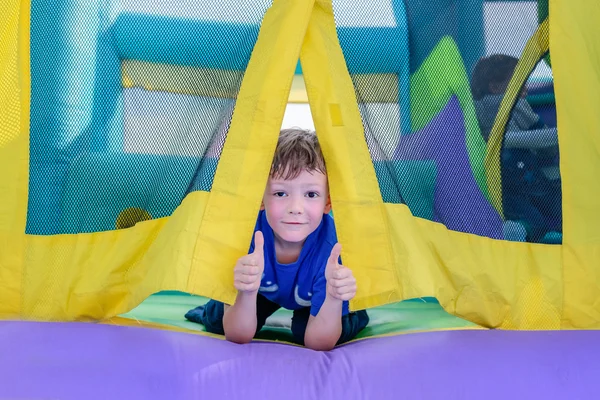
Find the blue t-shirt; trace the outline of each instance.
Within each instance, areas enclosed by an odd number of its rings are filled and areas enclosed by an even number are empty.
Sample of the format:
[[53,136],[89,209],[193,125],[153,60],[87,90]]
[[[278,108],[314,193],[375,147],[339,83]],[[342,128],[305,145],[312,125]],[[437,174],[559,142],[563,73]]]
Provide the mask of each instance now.
[[[254,231],[260,230],[264,237],[264,250],[265,260],[264,271],[259,292],[264,297],[286,309],[294,310],[309,307],[311,315],[317,315],[326,297],[326,283],[325,270],[332,248],[337,242],[337,238],[333,218],[329,215],[324,215],[321,223],[316,230],[307,237],[297,261],[291,264],[281,264],[277,262],[275,252],[275,243],[273,230],[269,225],[264,211],[260,211]],[[346,315],[348,311],[348,302],[343,302],[342,315]],[[254,252],[254,238],[250,247],[249,253]]]

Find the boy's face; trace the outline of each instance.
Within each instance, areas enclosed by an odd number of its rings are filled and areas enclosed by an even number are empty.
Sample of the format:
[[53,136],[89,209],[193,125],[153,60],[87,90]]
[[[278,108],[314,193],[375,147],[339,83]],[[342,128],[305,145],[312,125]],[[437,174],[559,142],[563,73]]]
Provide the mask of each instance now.
[[326,175],[317,171],[311,171],[303,170],[299,177],[289,180],[269,178],[263,198],[263,207],[265,211],[267,220],[274,232],[276,242],[281,246],[302,245],[307,236],[316,230],[322,220],[324,214],[329,212],[331,208]]

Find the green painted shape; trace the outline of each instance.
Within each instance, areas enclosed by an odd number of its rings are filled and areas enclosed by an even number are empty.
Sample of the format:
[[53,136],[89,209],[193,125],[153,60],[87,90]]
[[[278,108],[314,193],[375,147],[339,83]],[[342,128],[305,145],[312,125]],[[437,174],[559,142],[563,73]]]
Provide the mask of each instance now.
[[490,199],[486,183],[485,164],[486,144],[481,134],[472,97],[468,75],[458,48],[453,39],[447,36],[441,39],[428,57],[411,77],[411,111],[412,131],[418,131],[427,125],[446,106],[452,95],[456,95],[462,108],[465,120],[467,150],[472,171],[479,188],[488,200]]
[[[447,313],[441,307],[434,299],[427,298],[406,301],[378,307],[369,310],[370,323],[356,338],[364,338],[387,334],[395,334],[407,332],[468,328],[476,327],[477,325]],[[120,316],[126,318],[188,329],[196,331],[204,331],[204,326],[188,321],[183,317],[187,311],[205,303],[209,299],[180,292],[160,292],[149,297],[137,307],[131,311]],[[270,318],[258,337],[262,339],[292,342],[290,327],[292,312],[281,308]]]
[[540,24],[548,17],[549,13],[549,7],[548,0],[537,0],[538,21],[539,25]]
[[[549,7],[548,0],[538,0],[537,3],[538,20],[538,24],[541,24],[548,18],[549,14]],[[549,53],[545,55],[544,59],[548,66],[551,67],[551,62],[550,53],[548,52]]]

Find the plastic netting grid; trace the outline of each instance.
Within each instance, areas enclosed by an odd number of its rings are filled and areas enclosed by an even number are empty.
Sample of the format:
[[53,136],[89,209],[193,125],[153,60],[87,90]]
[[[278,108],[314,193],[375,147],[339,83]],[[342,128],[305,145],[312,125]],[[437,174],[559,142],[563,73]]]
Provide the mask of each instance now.
[[[502,191],[503,195],[502,201],[505,219],[521,224],[525,229],[527,241],[557,244],[561,242],[562,224],[562,193],[559,164],[560,155],[557,137],[556,110],[554,106],[554,92],[552,80],[536,78],[534,71],[522,89],[521,94],[512,108],[508,123],[504,131],[501,156]],[[541,59],[536,69],[548,69],[547,62]]]
[[[334,2],[338,34],[354,85],[365,132],[365,137],[375,168],[384,201],[407,204],[414,215],[443,223],[450,229],[510,240],[551,243],[560,243],[562,228],[561,196],[552,71],[546,61],[541,61],[526,82],[523,93],[513,107],[504,134],[519,130],[535,140],[525,145],[508,144],[503,137],[500,166],[502,178],[501,189],[485,192],[474,177],[476,170],[474,164],[484,165],[488,125],[493,123],[514,68],[502,71],[503,66],[495,64],[487,78],[485,99],[474,99],[472,86],[476,68],[484,59],[502,55],[515,61],[520,57],[526,43],[538,26],[537,2],[483,2],[483,8],[464,9],[464,2],[431,3],[424,11],[423,2],[416,0],[403,1],[409,40],[409,55],[391,61],[389,65],[409,63],[411,75],[410,101],[424,104],[411,104],[411,109],[439,108],[424,127],[414,123],[408,131],[398,104],[402,99],[398,80],[389,79],[386,89],[371,83],[378,73],[356,73],[356,66],[351,63],[353,46],[342,38],[342,24],[348,24],[348,18]],[[428,75],[428,86],[416,86],[412,79],[427,62],[428,57],[444,37],[450,37],[459,50],[462,68],[447,72],[451,66],[442,65],[438,72]],[[504,220],[492,205],[491,193],[501,192]],[[473,125],[481,137],[469,135],[470,106],[475,110]],[[398,2],[390,2],[398,26],[403,15],[398,7]],[[462,74],[468,75],[463,88],[456,88]],[[448,92],[440,108],[438,96],[443,90]],[[382,16],[380,26],[389,26],[389,18]],[[361,7],[361,13],[366,14],[377,7]],[[500,82],[489,81],[493,78],[503,77]],[[481,146],[473,144],[484,139]],[[433,89],[437,85],[446,86]]]
[[[131,226],[140,220],[163,217],[171,214],[189,191],[200,190],[210,191],[216,168],[229,127],[239,88],[266,9],[271,3],[267,0],[254,1],[253,6],[234,9],[206,2],[200,5],[182,0],[182,6],[173,11],[161,9],[170,5],[148,4],[146,11],[150,19],[172,21],[184,27],[189,19],[199,42],[216,34],[212,30],[223,29],[228,33],[208,44],[221,64],[216,69],[214,60],[209,60],[205,66],[201,54],[196,61],[189,55],[177,56],[192,59],[189,65],[162,59],[141,60],[144,75],[126,86],[126,64],[131,61],[119,47],[119,38],[108,38],[108,42],[117,48],[97,52],[98,59],[112,52],[119,57],[110,67],[119,69],[118,77],[101,71],[94,75],[92,111],[88,114],[77,108],[80,98],[74,97],[75,106],[66,105],[64,93],[71,88],[77,89],[73,82],[84,77],[67,68],[74,63],[93,63],[69,48],[98,16],[88,12],[71,27],[73,35],[58,41],[40,32],[46,22],[35,18],[36,10],[32,12],[32,68],[32,105],[33,110],[31,139],[30,183],[27,234],[44,234],[92,232]],[[39,68],[43,58],[58,49],[54,67],[66,73],[48,79]],[[119,30],[141,31],[157,28],[141,24],[125,28],[106,25],[100,36],[119,35]],[[49,88],[54,92],[51,117],[40,117],[42,105],[47,106]],[[107,110],[104,90],[116,92],[114,108]],[[190,33],[173,31],[172,45],[177,52],[178,38]],[[218,57],[223,48],[236,48],[232,57]],[[151,73],[158,66],[165,73],[157,79]],[[123,9],[121,14],[137,16],[140,11]],[[123,24],[119,15],[112,23]],[[91,95],[80,89],[78,96]],[[113,130],[119,132],[115,145]],[[103,47],[102,42],[89,45]],[[104,65],[96,59],[96,67]],[[65,13],[79,11],[57,10]]]

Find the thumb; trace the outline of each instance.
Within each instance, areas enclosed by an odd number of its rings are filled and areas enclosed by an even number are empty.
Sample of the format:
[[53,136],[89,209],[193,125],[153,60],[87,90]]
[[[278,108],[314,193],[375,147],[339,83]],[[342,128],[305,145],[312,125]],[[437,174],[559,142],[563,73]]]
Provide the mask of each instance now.
[[264,254],[264,239],[263,235],[261,231],[257,231],[255,232],[254,243],[254,250],[253,254],[257,255],[262,257]]
[[340,243],[336,243],[332,249],[328,260],[328,265],[331,266],[336,266],[336,268],[339,264],[339,262],[338,262],[342,247]]

